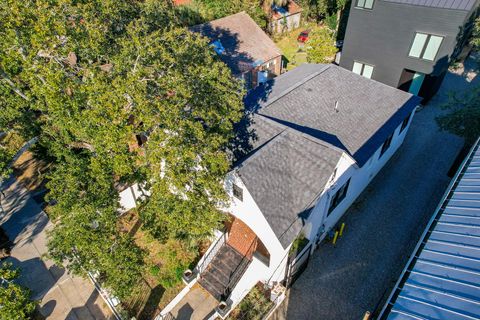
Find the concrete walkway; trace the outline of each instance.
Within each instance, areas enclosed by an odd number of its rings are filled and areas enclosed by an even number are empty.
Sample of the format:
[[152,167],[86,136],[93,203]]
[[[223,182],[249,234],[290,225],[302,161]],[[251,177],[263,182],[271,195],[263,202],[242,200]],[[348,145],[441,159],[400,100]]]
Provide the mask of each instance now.
[[208,319],[214,312],[218,302],[215,298],[197,283],[190,290],[187,294],[174,308],[171,313],[175,318],[177,320],[201,320]]
[[382,305],[393,287],[427,223],[443,194],[450,180],[447,173],[463,145],[463,140],[446,132],[440,132],[434,118],[443,112],[440,107],[447,101],[447,93],[451,90],[459,91],[466,90],[478,81],[473,71],[474,65],[470,59],[464,70],[458,70],[447,75],[438,94],[431,101],[428,106],[416,114],[404,144],[373,181],[357,202],[351,207],[344,218],[346,225],[346,231],[335,247],[330,243],[325,243],[314,253],[306,270],[289,291],[287,299],[270,319],[362,319],[366,311],[372,312]]
[[32,292],[32,299],[40,301],[40,312],[46,319],[57,320],[79,320],[108,319],[111,315],[110,311],[89,281],[67,274],[65,270],[43,256],[47,253],[46,242],[46,231],[52,226],[46,215],[23,186],[12,178],[1,186],[5,196],[1,198],[0,219],[0,224],[14,244],[10,257],[5,259],[21,269],[20,284],[29,288]]

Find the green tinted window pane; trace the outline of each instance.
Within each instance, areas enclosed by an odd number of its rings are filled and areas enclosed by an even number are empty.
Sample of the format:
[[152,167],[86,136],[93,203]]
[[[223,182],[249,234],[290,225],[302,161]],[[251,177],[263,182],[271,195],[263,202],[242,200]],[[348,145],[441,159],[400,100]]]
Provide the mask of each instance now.
[[352,70],[353,72],[359,74],[360,76],[362,69],[362,64],[357,62],[354,62],[353,68]]
[[420,33],[416,33],[416,35],[409,53],[409,56],[419,58],[423,49],[425,42],[427,38],[427,35],[425,34]]
[[362,7],[363,8],[365,4],[365,0],[358,0],[357,5],[357,7]]
[[372,75],[373,71],[373,66],[368,65],[364,65],[363,76],[370,79]]
[[423,58],[429,60],[433,61],[434,60],[443,39],[442,37],[432,35],[430,38],[426,48],[423,55]]
[[365,0],[365,4],[364,7],[368,9],[372,9],[373,8],[373,4],[374,0]]
[[418,95],[422,85],[425,75],[421,73],[415,73],[412,79],[411,86],[410,84],[409,92],[415,95]]

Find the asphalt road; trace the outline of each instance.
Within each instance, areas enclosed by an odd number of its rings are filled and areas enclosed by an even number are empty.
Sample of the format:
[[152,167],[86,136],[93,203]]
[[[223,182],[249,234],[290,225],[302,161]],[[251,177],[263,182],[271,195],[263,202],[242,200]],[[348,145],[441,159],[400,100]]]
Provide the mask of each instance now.
[[270,319],[343,319],[362,319],[366,311],[372,312],[381,308],[398,278],[426,225],[447,187],[450,180],[447,174],[463,145],[463,140],[448,133],[440,131],[434,118],[443,112],[440,106],[447,102],[447,93],[452,90],[459,91],[466,90],[478,81],[470,59],[466,69],[447,75],[438,94],[433,98],[427,107],[417,113],[404,143],[343,218],[346,225],[346,231],[335,247],[330,243],[325,243],[319,247],[311,257],[308,267],[288,292],[287,298]]

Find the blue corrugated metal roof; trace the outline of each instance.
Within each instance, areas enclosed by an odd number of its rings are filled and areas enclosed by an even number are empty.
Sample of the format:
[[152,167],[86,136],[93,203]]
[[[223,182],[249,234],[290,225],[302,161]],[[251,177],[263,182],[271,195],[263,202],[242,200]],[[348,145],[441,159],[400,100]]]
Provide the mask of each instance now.
[[381,318],[390,320],[409,319],[480,319],[480,139],[468,156],[463,166],[452,183],[443,201],[436,212],[402,275],[385,308]]

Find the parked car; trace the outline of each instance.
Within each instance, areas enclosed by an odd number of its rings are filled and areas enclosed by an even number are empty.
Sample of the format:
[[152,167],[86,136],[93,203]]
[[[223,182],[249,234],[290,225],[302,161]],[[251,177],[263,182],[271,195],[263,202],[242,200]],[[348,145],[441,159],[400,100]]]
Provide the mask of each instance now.
[[297,38],[297,41],[303,43],[304,43],[309,40],[308,39],[310,31],[310,30],[305,30],[301,32]]

